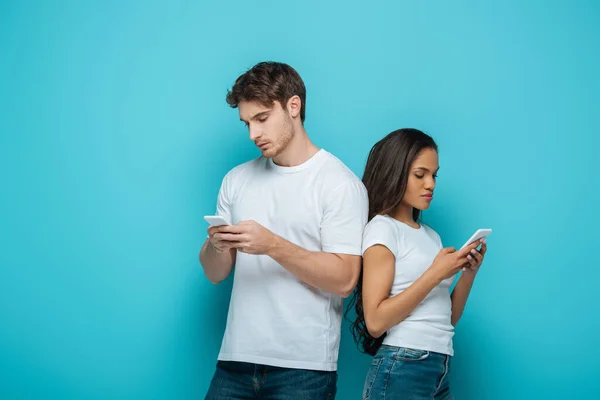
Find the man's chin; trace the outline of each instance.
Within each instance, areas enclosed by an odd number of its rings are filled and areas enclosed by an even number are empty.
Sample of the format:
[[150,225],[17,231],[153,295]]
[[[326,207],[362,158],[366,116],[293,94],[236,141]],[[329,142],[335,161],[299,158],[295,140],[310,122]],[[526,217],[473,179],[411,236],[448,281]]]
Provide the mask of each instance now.
[[261,151],[263,157],[269,159],[274,157],[278,155],[279,152],[274,149],[270,148],[264,151]]

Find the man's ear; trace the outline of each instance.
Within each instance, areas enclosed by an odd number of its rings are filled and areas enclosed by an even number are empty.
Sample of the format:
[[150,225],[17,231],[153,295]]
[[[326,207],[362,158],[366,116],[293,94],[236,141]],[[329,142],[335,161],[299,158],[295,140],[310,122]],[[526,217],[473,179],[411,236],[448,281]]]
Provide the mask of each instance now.
[[301,100],[299,96],[297,95],[293,95],[288,101],[286,107],[289,115],[293,118],[299,117],[300,115],[301,109],[303,105]]

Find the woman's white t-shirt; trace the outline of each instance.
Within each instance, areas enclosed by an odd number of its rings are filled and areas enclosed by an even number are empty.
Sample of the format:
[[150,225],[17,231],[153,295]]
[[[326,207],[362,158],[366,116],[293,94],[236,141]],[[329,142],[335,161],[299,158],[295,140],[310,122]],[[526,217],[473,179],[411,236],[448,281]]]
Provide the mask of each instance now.
[[[364,231],[362,253],[364,254],[368,248],[378,244],[387,247],[395,257],[395,274],[390,297],[397,295],[406,289],[420,277],[431,266],[434,259],[442,248],[442,244],[439,235],[431,228],[422,224],[418,230],[387,215],[377,215],[367,225]],[[393,346],[404,347],[435,352],[449,355],[453,355],[453,347],[452,340],[454,333],[454,329],[451,323],[451,305],[450,290],[454,277],[443,281],[431,291],[407,318],[388,330],[383,344]]]

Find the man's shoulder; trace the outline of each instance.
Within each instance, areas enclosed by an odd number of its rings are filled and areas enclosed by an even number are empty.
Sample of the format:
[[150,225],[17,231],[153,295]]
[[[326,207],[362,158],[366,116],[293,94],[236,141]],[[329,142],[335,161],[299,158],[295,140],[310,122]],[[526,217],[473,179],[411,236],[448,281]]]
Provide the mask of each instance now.
[[350,182],[363,184],[362,182],[354,172],[342,161],[337,157],[331,153],[327,152],[325,153],[326,159],[324,163],[321,172],[323,175],[334,182],[337,182],[338,184],[342,184]]
[[250,174],[252,174],[261,169],[265,167],[265,158],[261,156],[238,165],[229,170],[225,176],[225,180],[231,181],[232,180],[244,179]]

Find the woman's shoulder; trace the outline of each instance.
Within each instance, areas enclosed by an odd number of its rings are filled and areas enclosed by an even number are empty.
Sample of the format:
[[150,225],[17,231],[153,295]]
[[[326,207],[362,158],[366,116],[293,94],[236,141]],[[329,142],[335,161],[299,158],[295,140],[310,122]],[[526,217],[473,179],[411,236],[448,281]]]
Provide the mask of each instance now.
[[383,229],[389,231],[396,231],[396,225],[393,218],[386,215],[376,215],[368,222],[365,228],[366,231],[376,230]]
[[442,243],[440,235],[430,226],[426,224],[421,224],[428,235],[436,241],[437,241],[440,246],[442,245]]

